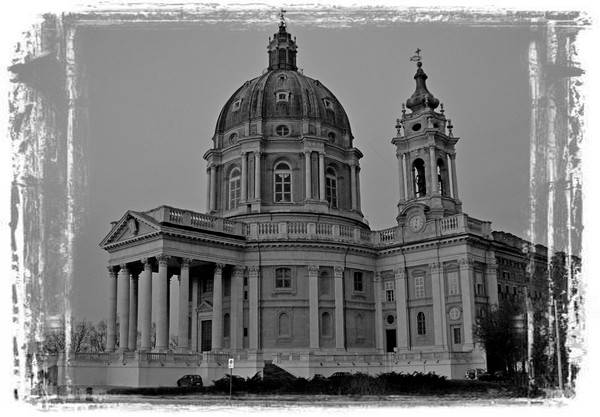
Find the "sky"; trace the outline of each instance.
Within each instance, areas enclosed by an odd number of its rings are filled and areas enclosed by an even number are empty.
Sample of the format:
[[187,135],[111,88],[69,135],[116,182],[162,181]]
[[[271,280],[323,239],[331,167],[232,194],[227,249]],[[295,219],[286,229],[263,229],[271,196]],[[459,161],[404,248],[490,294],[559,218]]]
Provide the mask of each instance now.
[[[455,135],[461,138],[456,146],[459,196],[464,212],[475,218],[492,221],[492,227],[524,237],[528,226],[529,154],[529,111],[527,59],[529,36],[527,28],[509,27],[499,28],[456,26],[437,24],[370,26],[325,29],[296,25],[290,19],[287,29],[298,41],[298,66],[309,76],[324,83],[344,106],[349,118],[356,145],[365,155],[361,162],[361,193],[363,213],[374,230],[395,226],[398,197],[397,161],[391,140],[395,133],[395,120],[401,115],[401,104],[413,93],[415,66],[408,59],[420,47],[429,90],[444,103],[447,117],[452,119]],[[246,81],[258,76],[267,66],[267,41],[277,30],[276,20],[271,27],[239,27],[224,25],[207,25],[174,29],[94,29],[85,34],[82,57],[88,68],[91,141],[89,151],[89,204],[75,248],[74,317],[97,321],[107,316],[106,254],[97,244],[110,231],[110,221],[117,220],[128,210],[147,210],[163,204],[204,212],[206,204],[206,165],[202,155],[209,149],[218,114],[229,97]]]

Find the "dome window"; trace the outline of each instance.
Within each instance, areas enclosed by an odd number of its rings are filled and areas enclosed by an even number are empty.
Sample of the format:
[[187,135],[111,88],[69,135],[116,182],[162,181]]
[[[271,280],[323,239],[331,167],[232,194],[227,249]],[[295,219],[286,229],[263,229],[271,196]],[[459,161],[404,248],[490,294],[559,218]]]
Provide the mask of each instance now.
[[337,177],[336,173],[334,169],[330,167],[326,172],[326,199],[330,208],[338,208],[337,187]]
[[232,108],[233,111],[238,111],[240,109],[241,105],[242,99],[237,99],[239,100],[234,101]]
[[290,130],[288,126],[284,125],[280,125],[276,127],[276,134],[279,136],[288,136],[290,132]]
[[328,99],[323,99],[323,101],[324,105],[327,110],[333,110],[333,106],[332,102]]
[[416,123],[412,126],[412,130],[416,132],[417,130],[418,132],[421,128],[421,124],[420,123]]
[[237,142],[238,138],[238,134],[236,133],[232,133],[229,137],[229,144],[232,145],[233,145]]
[[285,91],[281,91],[276,93],[276,101],[278,102],[285,101],[285,102],[289,101],[289,99],[290,93]]
[[331,143],[335,143],[336,136],[334,132],[329,132],[328,134],[329,142]]
[[291,188],[292,182],[291,175],[292,177],[292,172],[290,166],[285,162],[280,162],[276,164],[274,171],[274,203],[288,203],[292,201],[292,192]]

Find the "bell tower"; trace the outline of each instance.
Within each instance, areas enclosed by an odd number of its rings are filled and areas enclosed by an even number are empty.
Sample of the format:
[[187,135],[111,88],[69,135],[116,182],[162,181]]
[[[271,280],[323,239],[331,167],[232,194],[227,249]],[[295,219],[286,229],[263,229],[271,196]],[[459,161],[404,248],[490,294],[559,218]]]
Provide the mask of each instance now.
[[402,115],[396,124],[397,134],[391,141],[396,147],[396,154],[398,161],[400,199],[398,205],[398,223],[402,225],[415,214],[429,218],[439,218],[456,214],[462,212],[461,203],[458,197],[458,188],[455,161],[455,145],[459,139],[453,135],[451,120],[446,118],[443,104],[428,90],[426,84],[427,76],[422,67],[420,48],[410,60],[417,62],[417,70],[414,76],[416,83],[415,91],[402,107]]

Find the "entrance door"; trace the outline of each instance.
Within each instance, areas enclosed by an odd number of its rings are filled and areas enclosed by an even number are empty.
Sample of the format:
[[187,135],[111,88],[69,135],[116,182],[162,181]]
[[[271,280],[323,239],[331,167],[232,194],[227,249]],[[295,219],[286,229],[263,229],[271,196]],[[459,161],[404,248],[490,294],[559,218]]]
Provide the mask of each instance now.
[[203,320],[201,323],[201,350],[202,352],[211,350],[212,340],[211,334],[212,330],[212,320]]
[[396,347],[396,329],[386,329],[386,352],[394,352],[394,348]]

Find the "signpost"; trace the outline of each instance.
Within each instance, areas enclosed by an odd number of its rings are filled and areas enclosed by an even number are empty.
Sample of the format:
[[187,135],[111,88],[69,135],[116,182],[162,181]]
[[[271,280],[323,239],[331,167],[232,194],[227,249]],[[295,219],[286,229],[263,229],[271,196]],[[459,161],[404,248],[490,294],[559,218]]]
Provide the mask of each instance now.
[[230,370],[230,381],[229,399],[231,402],[232,390],[232,373],[234,366],[234,360],[233,358],[229,358],[228,361],[228,367]]

